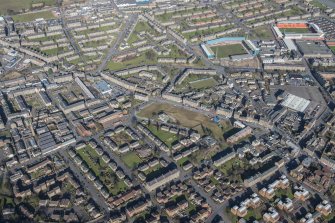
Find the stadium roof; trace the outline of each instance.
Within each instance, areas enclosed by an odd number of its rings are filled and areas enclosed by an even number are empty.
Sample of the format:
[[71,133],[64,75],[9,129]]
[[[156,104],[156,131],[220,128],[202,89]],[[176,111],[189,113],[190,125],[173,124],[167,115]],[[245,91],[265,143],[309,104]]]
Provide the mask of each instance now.
[[310,101],[306,99],[302,98],[292,94],[287,94],[287,95],[284,100],[281,104],[283,106],[291,109],[296,111],[303,112],[304,112],[310,103]]

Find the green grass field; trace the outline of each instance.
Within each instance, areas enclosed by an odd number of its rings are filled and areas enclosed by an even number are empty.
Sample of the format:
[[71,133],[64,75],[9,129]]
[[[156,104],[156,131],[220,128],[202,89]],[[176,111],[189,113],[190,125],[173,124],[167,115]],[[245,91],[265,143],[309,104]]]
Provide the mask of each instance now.
[[316,7],[320,8],[322,10],[326,10],[327,8],[328,7],[317,0],[314,0],[309,3]]
[[281,17],[287,17],[300,15],[306,13],[306,11],[302,9],[297,6],[294,6],[290,7],[290,10],[284,12],[278,15],[275,16],[278,18],[278,16]]
[[182,35],[187,39],[191,39],[195,37],[199,37],[201,36],[208,35],[220,32],[225,31],[229,29],[233,28],[233,25],[228,25],[226,26],[213,28],[205,29],[207,30],[196,31],[188,33],[183,33]]
[[257,27],[252,30],[253,34],[253,36],[254,36],[260,39],[273,39],[274,37],[272,33],[272,32],[268,26],[261,26]]
[[21,14],[16,15],[12,16],[13,20],[16,22],[27,22],[34,21],[34,20],[39,18],[43,18],[47,20],[56,18],[54,14],[50,11],[39,11],[41,12],[36,12]]
[[181,159],[177,161],[177,164],[182,167],[183,165],[184,167],[184,164],[188,161],[189,161],[188,157],[185,157],[181,158]]
[[335,46],[329,46],[329,47],[333,52],[334,54],[335,52]]
[[37,42],[41,41],[41,42],[45,41],[56,40],[62,38],[63,35],[59,34],[58,35],[50,36],[46,36],[38,38],[32,39],[29,38],[29,36],[28,36],[28,40],[30,41]]
[[19,12],[22,10],[26,9],[30,9],[32,6],[32,4],[40,3],[44,3],[46,7],[47,6],[52,6],[56,5],[57,0],[14,0],[10,1],[4,0],[0,0],[0,14],[7,14],[9,10],[15,12]]
[[246,216],[243,218],[248,221],[250,220],[251,222],[256,220],[259,221],[262,219],[262,214],[260,210],[255,209],[253,210],[248,210],[248,212]]
[[131,45],[132,44],[140,40],[136,33],[131,33],[128,39],[127,43]]
[[177,46],[173,45],[169,47],[171,50],[170,54],[169,55],[170,57],[175,58],[187,58],[187,55],[178,48]]
[[229,174],[229,170],[230,172],[233,168],[237,169],[235,168],[241,169],[241,168],[243,169],[245,165],[245,163],[243,161],[236,158],[234,158],[226,162],[217,168],[226,176],[230,175]]
[[143,21],[139,21],[136,25],[136,26],[134,30],[134,31],[138,33],[143,31],[154,32],[154,30],[150,27],[148,23]]
[[199,80],[194,81],[189,83],[192,88],[197,89],[202,89],[211,87],[217,84],[217,82],[214,78],[210,77],[212,78],[207,78]]
[[[213,77],[210,76],[201,74],[190,74],[179,84],[175,86],[175,90],[178,92],[183,92],[184,90],[188,90],[191,88],[196,89],[200,89],[206,87],[206,85],[211,84],[209,83],[214,84],[212,81],[208,81],[205,79],[209,79]],[[216,82],[214,79],[212,80]]]
[[278,198],[287,197],[291,199],[295,198],[294,197],[294,195],[292,190],[289,186],[289,188],[284,190],[282,189],[277,189],[275,192],[276,197]]
[[[143,53],[136,57],[123,62],[117,62],[111,61],[107,64],[107,68],[110,70],[118,70],[123,69],[127,67],[138,66],[143,65],[156,63],[157,61],[157,55],[151,50],[148,51]],[[149,51],[152,56],[148,56],[148,54]]]
[[307,33],[312,32],[307,28],[282,28],[279,30],[283,33]]
[[157,130],[156,126],[152,125],[149,125],[148,128],[151,132],[167,145],[169,147],[171,147],[174,142],[179,139],[178,138],[177,135],[166,131],[161,130]]
[[245,54],[246,52],[242,45],[240,44],[229,44],[231,45],[227,45],[215,46],[211,47],[211,48],[215,55],[217,55],[217,58],[225,58],[230,56],[237,55]]
[[63,52],[64,50],[65,49],[61,47],[59,48],[50,49],[42,51],[43,52],[48,55],[53,56],[58,55],[58,54]]
[[121,158],[126,165],[130,168],[132,169],[138,165],[138,164],[142,162],[142,161],[134,151],[130,151],[132,152],[129,152],[121,156]]
[[171,20],[174,15],[182,15],[186,13],[191,13],[203,11],[205,9],[199,8],[195,8],[193,9],[185,10],[177,12],[173,12],[165,13],[161,15],[155,16],[157,19],[163,22],[166,22]]

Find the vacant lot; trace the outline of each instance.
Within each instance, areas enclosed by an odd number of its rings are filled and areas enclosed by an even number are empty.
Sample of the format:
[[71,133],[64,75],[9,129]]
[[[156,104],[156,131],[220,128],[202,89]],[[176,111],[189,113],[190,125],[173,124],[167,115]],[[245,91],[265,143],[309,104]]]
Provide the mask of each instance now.
[[163,111],[167,114],[175,119],[177,123],[178,123],[182,126],[189,128],[193,128],[199,131],[200,134],[210,134],[212,133],[214,137],[218,140],[223,141],[223,133],[232,127],[227,122],[221,123],[223,127],[221,128],[208,117],[200,113],[173,106],[174,105],[166,104],[155,103],[148,106],[140,111],[137,115],[140,117],[152,118],[153,116],[161,111]]
[[34,21],[34,20],[39,18],[43,18],[47,20],[48,19],[54,19],[55,17],[55,15],[50,11],[42,11],[38,12],[28,13],[16,15],[12,17],[15,22],[27,22]]
[[218,58],[225,58],[230,56],[239,55],[245,54],[246,52],[242,45],[240,44],[229,44],[231,45],[227,45],[215,46],[211,47],[212,50],[217,57]]

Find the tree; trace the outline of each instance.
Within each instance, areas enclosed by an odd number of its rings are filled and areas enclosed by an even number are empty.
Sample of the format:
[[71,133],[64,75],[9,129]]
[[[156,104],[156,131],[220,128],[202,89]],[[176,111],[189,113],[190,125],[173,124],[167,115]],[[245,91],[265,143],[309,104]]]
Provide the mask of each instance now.
[[145,57],[149,60],[151,60],[151,61],[155,59],[155,53],[152,51],[148,51],[145,53]]

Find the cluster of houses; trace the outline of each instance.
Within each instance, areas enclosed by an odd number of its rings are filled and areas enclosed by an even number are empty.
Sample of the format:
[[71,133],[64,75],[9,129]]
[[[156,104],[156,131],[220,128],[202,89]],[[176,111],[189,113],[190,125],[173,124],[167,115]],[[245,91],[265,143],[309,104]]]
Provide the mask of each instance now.
[[[78,144],[75,148],[76,149],[70,149],[68,152],[70,156],[85,174],[88,179],[92,181],[94,186],[98,189],[104,198],[106,199],[110,197],[110,195],[106,187],[100,179],[94,173],[87,164],[78,153],[79,150],[83,149],[87,146],[83,142],[82,144]],[[109,168],[114,172],[119,179],[124,181],[127,186],[130,187],[132,186],[132,183],[129,177],[126,176],[123,170],[119,167],[118,167],[116,162],[112,160],[111,159],[109,155],[99,146],[97,144],[95,141],[90,141],[89,146],[91,146],[95,151],[102,159],[108,167]]]
[[[10,183],[12,184],[14,196],[28,201],[31,200],[29,207],[25,204],[21,204],[19,209],[21,213],[29,219],[33,220],[40,209],[44,209],[48,214],[44,217],[47,219],[58,221],[62,220],[66,222],[77,221],[79,220],[79,215],[72,209],[72,205],[89,204],[91,203],[87,203],[87,196],[84,191],[84,189],[72,172],[72,171],[61,166],[57,167],[58,164],[48,157],[30,165],[24,169],[20,169],[10,174]],[[8,210],[5,214],[7,217],[15,212]],[[69,186],[73,188],[74,192],[66,190]],[[53,171],[45,171],[52,167]],[[97,218],[92,213],[91,218]],[[96,208],[97,214],[99,212]]]
[[167,145],[163,142],[156,136],[146,127],[142,124],[140,122],[137,126],[138,129],[145,134],[148,138],[152,140],[158,148],[165,152],[169,152],[169,149]]
[[[105,145],[111,149],[112,151],[120,153],[126,153],[130,151],[140,147],[140,144],[139,137],[132,129],[128,128],[125,127],[121,125],[122,126],[117,126],[113,129],[109,129],[105,134],[104,141]],[[128,142],[122,142],[122,145],[117,145],[117,143],[113,141],[113,137],[117,137],[116,135],[122,133],[124,133],[130,137],[130,141]]]

